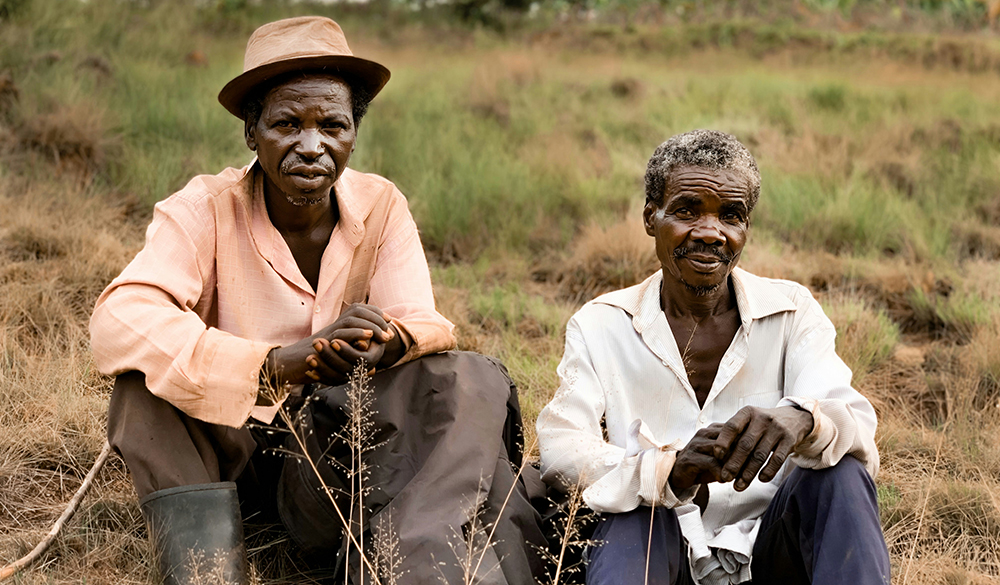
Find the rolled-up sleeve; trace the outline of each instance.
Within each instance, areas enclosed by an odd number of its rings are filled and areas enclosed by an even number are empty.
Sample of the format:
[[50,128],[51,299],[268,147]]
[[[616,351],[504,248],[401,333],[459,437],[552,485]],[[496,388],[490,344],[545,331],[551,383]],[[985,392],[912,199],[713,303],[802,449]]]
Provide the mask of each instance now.
[[96,366],[104,374],[115,375],[132,370],[143,371],[150,391],[192,417],[211,423],[239,428],[249,417],[256,398],[260,368],[273,344],[244,339],[208,326],[195,309],[199,305],[206,306],[205,297],[214,294],[214,223],[183,199],[172,199],[157,204],[143,249],[99,297],[90,322],[91,340]]
[[798,447],[790,459],[796,465],[806,468],[823,468],[835,466],[845,455],[850,455],[862,462],[873,477],[878,473],[879,457],[875,442],[876,416],[874,409],[867,399],[851,386],[852,371],[836,353],[834,326],[815,299],[808,295],[798,301],[799,309],[792,324],[793,329],[788,339],[785,367],[785,396],[777,406],[794,406],[812,412],[814,420],[813,430]]
[[401,333],[406,351],[399,364],[421,356],[454,348],[456,344],[453,324],[436,310],[428,265],[415,223],[408,209],[405,198],[393,186],[392,200],[388,213],[388,219],[380,243],[375,269],[370,286],[370,302],[379,307],[391,317],[392,322]]

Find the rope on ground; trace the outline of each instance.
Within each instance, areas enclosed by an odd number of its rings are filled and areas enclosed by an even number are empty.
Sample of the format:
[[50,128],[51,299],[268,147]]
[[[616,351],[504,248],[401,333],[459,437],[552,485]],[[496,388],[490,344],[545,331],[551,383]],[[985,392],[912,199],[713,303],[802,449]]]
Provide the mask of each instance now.
[[6,580],[36,560],[47,550],[63,527],[73,516],[97,475],[105,464],[111,452],[111,445],[106,441],[100,454],[77,491],[62,514],[51,528],[47,536],[28,554],[14,562],[0,569],[0,581]]

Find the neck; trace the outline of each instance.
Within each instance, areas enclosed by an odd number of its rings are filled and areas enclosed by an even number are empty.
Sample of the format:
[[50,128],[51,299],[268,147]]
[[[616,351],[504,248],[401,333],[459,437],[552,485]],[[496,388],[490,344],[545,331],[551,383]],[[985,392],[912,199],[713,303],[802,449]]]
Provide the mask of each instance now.
[[303,205],[293,205],[281,190],[271,183],[265,175],[264,184],[264,196],[269,217],[272,223],[280,233],[295,233],[310,232],[322,226],[336,223],[339,218],[338,210],[333,189],[318,203]]
[[725,282],[715,289],[704,293],[695,290],[663,270],[663,281],[661,287],[661,309],[669,316],[673,317],[692,318],[697,321],[727,312],[736,306],[735,294],[732,288],[732,279],[731,274],[726,278]]

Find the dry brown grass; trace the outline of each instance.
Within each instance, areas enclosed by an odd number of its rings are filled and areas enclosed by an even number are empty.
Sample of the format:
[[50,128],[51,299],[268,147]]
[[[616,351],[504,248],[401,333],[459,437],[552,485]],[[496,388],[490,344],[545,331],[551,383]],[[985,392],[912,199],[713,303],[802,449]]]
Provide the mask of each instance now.
[[605,226],[596,223],[586,226],[573,244],[569,257],[558,261],[559,265],[548,278],[560,287],[561,295],[574,303],[581,304],[603,293],[637,284],[654,272],[659,265],[652,244],[652,238],[646,234],[642,224],[640,212],[636,209],[627,219]]
[[[839,350],[857,372],[856,382],[878,409],[882,470],[878,482],[883,522],[893,561],[894,585],[995,583],[1000,581],[1000,386],[1000,269],[996,252],[1000,197],[986,197],[954,233],[967,251],[958,267],[943,265],[924,250],[905,251],[894,256],[862,257],[803,249],[764,232],[756,231],[740,265],[757,274],[805,282],[827,306],[841,333]],[[14,560],[40,540],[84,475],[102,445],[110,381],[94,372],[85,325],[95,299],[141,244],[149,209],[93,185],[115,144],[100,108],[51,104],[26,113],[13,80],[0,73],[0,155],[6,164],[0,177],[0,429],[0,560]],[[618,209],[576,232],[568,251],[547,249],[537,257],[496,260],[486,270],[471,261],[453,268],[465,277],[435,278],[439,308],[456,323],[460,347],[502,357],[520,386],[528,443],[533,442],[533,420],[556,386],[555,367],[562,352],[561,326],[581,303],[601,293],[640,282],[658,265],[635,208],[617,223]],[[1000,132],[994,128],[964,128],[946,120],[909,120],[841,134],[807,121],[808,98],[790,100],[787,124],[772,119],[747,131],[747,141],[762,162],[786,173],[839,181],[860,175],[903,197],[912,195],[921,177],[921,148],[959,149],[972,132]],[[19,583],[151,583],[152,572],[139,509],[122,463],[114,458],[77,515],[42,562],[19,577]],[[654,132],[641,124],[647,103],[664,97],[654,80],[636,81],[618,53],[570,55],[576,70],[540,58],[536,52],[580,41],[567,37],[531,49],[495,50],[475,63],[463,105],[504,127],[516,125],[518,90],[577,75],[629,106],[635,133]],[[612,177],[631,146],[607,129],[587,133],[578,125],[556,125],[526,143],[525,158],[547,173],[590,180]],[[296,570],[290,548],[264,533],[252,536],[251,557],[263,582],[279,582]],[[995,79],[932,76],[922,69],[903,68],[887,84],[978,83],[999,96]],[[953,301],[964,294],[993,312],[984,320]],[[942,63],[953,48],[941,43],[924,51]],[[974,56],[951,57],[956,69],[977,68]],[[902,332],[895,342],[879,315],[886,315]],[[396,51],[395,58],[417,61],[421,53]],[[710,62],[719,58],[708,52],[690,58]],[[627,170],[639,177],[642,160]],[[582,88],[565,83],[567,93]]]
[[[44,187],[3,180],[0,184],[0,392],[0,512],[0,558],[12,561],[27,552],[41,539],[79,485],[103,445],[109,382],[93,370],[86,324],[92,304],[108,279],[119,272],[139,241],[140,227],[122,215],[122,208],[90,197],[77,180],[55,181]],[[120,461],[114,460],[101,475],[78,514],[44,559],[46,564],[59,564],[59,572],[32,570],[20,577],[22,583],[78,583],[85,574],[94,583],[148,583],[149,570],[141,520],[131,487]]]
[[[125,204],[111,205],[91,197],[76,180],[15,197],[18,185],[8,179],[0,203],[0,246],[4,255],[0,292],[2,367],[0,371],[0,424],[9,431],[0,438],[0,555],[11,560],[28,550],[42,535],[81,480],[103,442],[108,380],[94,373],[87,348],[85,322],[95,296],[140,244],[142,223]],[[1000,577],[1000,450],[994,438],[1000,431],[997,378],[1000,370],[1000,321],[977,327],[969,345],[906,336],[890,358],[881,353],[860,385],[880,410],[879,444],[884,465],[879,480],[883,518],[895,568],[895,583],[989,583]],[[149,583],[151,571],[141,518],[121,462],[113,460],[79,514],[41,565],[23,574],[21,583],[79,582],[84,575],[89,583]],[[834,321],[847,327],[860,322],[869,328],[875,299],[915,286],[932,288],[937,280],[929,269],[893,263],[816,262],[813,255],[784,251],[764,240],[748,253],[746,267],[760,273],[825,283]],[[606,227],[593,226],[581,234],[559,273],[562,281],[528,285],[552,302],[575,294],[582,297],[633,283],[647,275],[654,260],[642,225],[627,222]],[[462,345],[489,353],[515,355],[519,350],[559,356],[560,336],[528,334],[539,318],[527,310],[513,323],[497,324],[474,309],[476,292],[464,287],[437,287],[441,309],[456,319]],[[514,370],[523,387],[552,388],[551,370],[537,366]],[[845,357],[862,354],[872,339],[864,327],[860,333],[843,335],[841,350]],[[499,282],[524,279],[526,267],[513,264],[492,268],[487,277]],[[263,567],[272,551],[265,549],[255,557]],[[995,269],[995,264],[980,260],[976,270]]]

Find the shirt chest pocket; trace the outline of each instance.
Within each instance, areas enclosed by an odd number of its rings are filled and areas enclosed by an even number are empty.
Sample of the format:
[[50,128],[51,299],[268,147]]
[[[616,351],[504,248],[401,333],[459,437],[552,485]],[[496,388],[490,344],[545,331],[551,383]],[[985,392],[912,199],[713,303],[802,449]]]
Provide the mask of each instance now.
[[739,399],[739,407],[742,408],[746,406],[750,406],[762,408],[772,408],[776,406],[778,402],[782,397],[782,392],[778,389],[742,395]]

